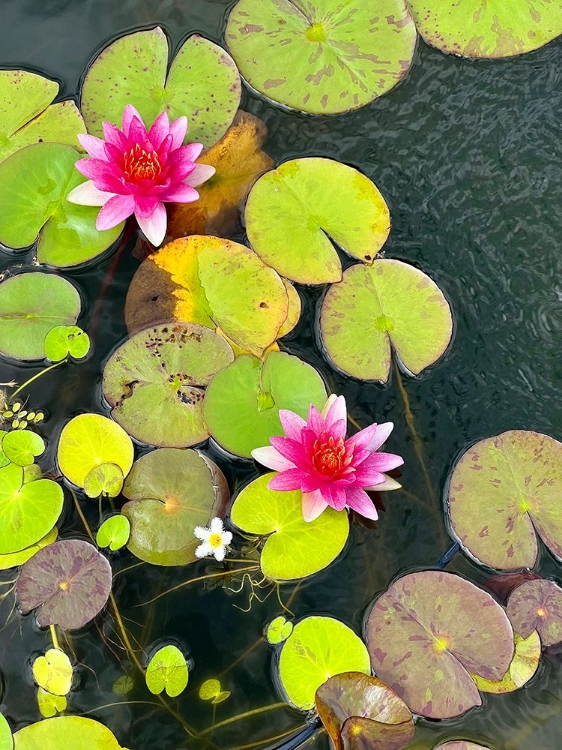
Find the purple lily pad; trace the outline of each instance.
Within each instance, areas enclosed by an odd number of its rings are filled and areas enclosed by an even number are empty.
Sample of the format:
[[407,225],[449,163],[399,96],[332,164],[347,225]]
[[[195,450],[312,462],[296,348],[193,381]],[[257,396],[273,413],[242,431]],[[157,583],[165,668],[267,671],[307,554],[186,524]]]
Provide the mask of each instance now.
[[507,614],[515,631],[525,639],[535,630],[538,631],[543,646],[552,646],[562,641],[562,589],[552,580],[539,579],[527,581],[516,588],[510,595],[507,605]]
[[529,431],[509,431],[497,436],[480,441],[465,452],[451,474],[448,495],[448,506],[452,528],[461,545],[478,561],[496,569],[507,570],[533,567],[537,556],[537,533],[553,554],[562,560],[562,512],[559,500],[562,489],[562,444],[549,436]]
[[22,566],[16,585],[16,594],[21,612],[24,614],[38,607],[37,620],[41,627],[57,625],[64,629],[76,629],[82,627],[96,616],[104,607],[111,591],[112,573],[109,562],[90,543],[79,540],[62,540],[54,543],[40,550]]
[[490,680],[500,680],[508,669],[514,653],[513,631],[505,612],[491,596],[463,578],[439,571],[424,571],[403,576],[376,600],[368,618],[367,639],[373,668],[378,677],[400,696],[414,713],[437,719],[454,717],[482,703],[471,673]]
[[405,703],[386,685],[377,678],[358,672],[347,672],[332,677],[317,689],[315,699],[317,711],[333,743],[335,750],[343,750],[347,747],[352,748],[375,748],[379,750],[399,750],[411,739],[414,733],[413,717]]
[[491,750],[487,746],[483,746],[479,744],[474,743],[470,741],[462,740],[452,740],[437,746],[432,750]]
[[535,573],[528,571],[519,571],[512,573],[508,573],[492,576],[481,583],[482,587],[490,592],[500,603],[505,604],[512,591],[523,583],[530,580],[540,580],[541,576]]

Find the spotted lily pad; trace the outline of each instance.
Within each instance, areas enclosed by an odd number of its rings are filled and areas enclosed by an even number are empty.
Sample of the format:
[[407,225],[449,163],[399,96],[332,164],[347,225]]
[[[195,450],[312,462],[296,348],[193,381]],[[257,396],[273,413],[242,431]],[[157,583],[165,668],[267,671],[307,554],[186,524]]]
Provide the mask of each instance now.
[[358,636],[345,624],[333,618],[320,616],[309,616],[296,624],[291,635],[284,643],[279,659],[279,677],[284,691],[289,701],[296,707],[302,710],[308,710],[314,707],[316,690],[333,676],[346,672],[358,672],[370,675],[369,656],[366,647]]
[[516,631],[514,638],[515,652],[508,671],[500,681],[490,681],[472,674],[479,691],[500,694],[514,691],[526,684],[534,675],[538,669],[541,653],[541,642],[538,632],[533,630],[528,637],[522,638]]
[[340,553],[345,545],[349,532],[349,521],[346,513],[327,508],[314,522],[306,522],[302,515],[302,493],[298,491],[278,491],[269,489],[268,484],[276,473],[268,473],[253,481],[240,492],[231,508],[231,521],[246,533],[264,536],[268,535],[261,553],[260,564],[264,576],[277,580],[292,580],[312,575],[329,565]]
[[187,447],[207,439],[208,433],[203,417],[203,401],[206,387],[214,374],[231,363],[234,355],[231,348],[221,336],[200,325],[185,323],[168,323],[143,330],[133,336],[115,351],[105,366],[102,386],[104,395],[112,408],[112,416],[135,439],[152,445],[166,447]]
[[275,101],[298,110],[318,114],[335,114],[359,108],[392,89],[406,73],[411,63],[417,38],[415,27],[404,0],[378,0],[376,8],[361,0],[352,0],[336,3],[332,0],[240,0],[230,14],[226,31],[226,41],[242,75],[254,89]]
[[478,442],[462,455],[450,476],[447,502],[453,532],[466,550],[480,562],[496,569],[532,568],[537,558],[537,533],[553,554],[562,560],[562,510],[560,504],[560,494],[562,490],[562,444],[550,437],[536,432],[514,430]]
[[188,138],[190,142],[202,142],[207,149],[224,135],[237,111],[241,93],[239,74],[233,60],[221,47],[196,34],[188,38],[176,55],[168,72],[169,48],[167,39],[161,28],[157,27],[121,37],[104,49],[92,64],[85,77],[81,95],[81,107],[89,133],[102,136],[102,121],[108,121],[120,126],[126,104],[135,106],[147,124],[151,124],[163,110],[172,119],[187,115],[189,123]]
[[191,236],[170,243],[148,257],[136,272],[128,292],[125,313],[126,321],[130,332],[161,322],[175,321],[196,323],[212,329],[219,328],[238,346],[259,356],[274,341],[288,314],[288,299],[284,284],[276,272],[267,266],[248,248],[232,241],[210,236]]
[[70,692],[73,672],[71,663],[69,657],[61,650],[57,648],[53,648],[46,651],[45,655],[37,657],[33,663],[33,673],[36,683],[46,691],[52,694],[60,696],[65,696]]
[[47,719],[27,726],[15,733],[14,738],[15,743],[14,750],[77,750],[127,750],[120,746],[112,732],[100,723],[91,719],[75,716],[61,716]]
[[390,373],[392,347],[402,366],[410,373],[416,375],[440,358],[450,342],[453,326],[450,308],[440,288],[424,273],[409,265],[393,259],[377,260],[370,266],[356,265],[346,270],[340,283],[331,286],[323,301],[320,319],[322,341],[328,356],[339,369],[359,379],[387,381]]
[[116,463],[103,463],[93,468],[87,475],[84,484],[84,490],[86,495],[91,498],[97,498],[101,496],[108,497],[117,497],[123,488],[124,476],[122,469]]
[[490,595],[459,576],[439,571],[423,571],[401,577],[376,600],[368,619],[367,638],[373,668],[378,677],[400,696],[414,713],[431,718],[441,719],[460,715],[470,708],[481,704],[481,699],[471,674],[490,680],[501,680],[509,668],[514,652],[513,631],[505,613]]
[[435,746],[434,750],[490,750],[489,747],[474,743],[470,741],[464,740],[454,740]]
[[188,682],[188,667],[185,658],[180,650],[175,646],[170,644],[159,649],[151,658],[146,671],[146,683],[150,692],[157,695],[165,691],[169,697],[176,697],[183,692]]
[[61,325],[73,325],[79,316],[81,308],[80,295],[74,286],[63,278],[56,275],[37,272],[31,272],[13,276],[0,284],[0,353],[13,358],[23,360],[41,360],[45,358],[45,337],[52,328]]
[[[95,225],[100,208],[75,204],[67,201],[66,196],[86,179],[75,169],[75,163],[81,156],[73,147],[58,143],[39,143],[19,150],[0,164],[0,242],[10,248],[21,249],[33,244],[37,239],[37,260],[41,263],[59,267],[71,267],[91,260],[107,250],[118,238],[124,225],[120,224],[111,230],[99,231]],[[44,302],[49,300],[46,295],[36,298]],[[51,304],[57,299],[53,296]]]
[[562,33],[562,6],[556,0],[464,0],[408,0],[419,33],[427,43],[445,52],[472,58],[502,58],[525,53],[540,48]]
[[250,459],[252,449],[269,445],[269,437],[284,434],[279,419],[279,409],[288,409],[306,418],[311,402],[321,409],[327,398],[324,383],[316,370],[296,357],[280,352],[270,352],[264,361],[249,355],[240,356],[228,367],[217,374],[210,383],[204,405],[205,420],[214,439],[230,452]]
[[13,750],[13,738],[12,733],[8,724],[4,716],[0,712],[0,750]]
[[99,553],[90,543],[79,540],[61,540],[41,549],[28,561],[23,565],[16,583],[16,596],[23,614],[37,608],[37,621],[42,628],[53,624],[65,629],[74,629],[81,628],[96,616],[104,607],[111,591],[112,579],[111,568],[106,558]]
[[23,467],[31,465],[35,462],[35,457],[42,455],[45,449],[45,444],[42,438],[37,434],[29,430],[13,430],[4,435],[1,445],[4,455],[13,463]]
[[382,196],[374,184],[357,170],[333,160],[321,158],[305,158],[287,161],[277,169],[262,176],[251,190],[245,209],[245,218],[248,237],[253,248],[263,261],[274,268],[283,276],[303,284],[317,284],[339,281],[342,276],[341,262],[332,240],[350,255],[366,262],[371,261],[387,239],[390,228],[389,210]]
[[131,534],[128,545],[132,553],[142,560],[157,565],[183,565],[196,561],[195,550],[200,543],[194,535],[195,526],[205,526],[210,518],[216,515],[215,510],[220,501],[220,491],[215,485],[209,468],[206,463],[195,451],[163,448],[146,454],[136,461],[123,489],[123,495],[131,501],[123,506],[122,512],[131,522]]
[[52,142],[63,143],[78,147],[77,134],[86,132],[84,122],[78,109],[72,100],[63,101],[49,106],[58,93],[59,87],[56,82],[25,70],[1,70],[0,75],[0,162],[16,151],[28,145],[39,142]]
[[293,623],[287,620],[282,616],[277,617],[268,625],[266,635],[268,643],[272,645],[277,645],[285,641],[291,634],[293,630]]
[[[317,689],[315,698],[316,708],[320,718],[333,743],[335,750],[343,750],[351,747],[355,750],[367,749],[388,750],[401,750],[414,735],[414,726],[412,714],[404,702],[387,686],[376,677],[357,672],[347,672],[332,677]],[[353,741],[347,744],[344,738]]]
[[0,469],[0,554],[19,552],[33,545],[52,530],[61,513],[63,505],[63,491],[57,483],[48,479],[40,479],[24,483],[24,469],[14,463]]
[[35,543],[17,552],[5,554],[0,554],[0,570],[3,570],[22,565],[42,548],[56,541],[58,534],[58,529],[55,527],[41,539]]
[[95,469],[106,464],[116,464],[125,477],[132,466],[134,455],[133,444],[126,432],[115,422],[101,415],[88,413],[79,415],[70,420],[63,429],[59,440],[58,451],[58,463],[62,472],[69,481],[80,487],[84,487],[87,481],[91,483],[90,473]]
[[81,359],[86,356],[90,348],[90,340],[87,334],[80,328],[76,326],[56,326],[49,331],[45,339],[45,351],[47,358],[53,362],[61,361],[70,355],[73,359]]
[[130,523],[127,517],[121,514],[117,514],[106,519],[100,527],[96,535],[96,542],[99,547],[108,547],[113,551],[120,549],[127,544],[130,534]]
[[510,595],[507,605],[507,613],[514,630],[525,639],[537,629],[541,641],[544,646],[554,645],[562,641],[562,589],[553,581],[540,579],[525,582],[516,588]]

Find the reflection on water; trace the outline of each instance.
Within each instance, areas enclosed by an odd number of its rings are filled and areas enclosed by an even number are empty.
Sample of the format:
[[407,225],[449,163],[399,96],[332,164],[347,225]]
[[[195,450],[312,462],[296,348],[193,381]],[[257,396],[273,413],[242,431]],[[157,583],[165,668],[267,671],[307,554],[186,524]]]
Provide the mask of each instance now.
[[[346,395],[350,413],[361,423],[392,420],[397,424],[387,448],[404,456],[403,492],[393,493],[377,532],[355,526],[346,553],[329,569],[300,584],[283,586],[281,594],[296,615],[327,612],[361,631],[365,610],[371,599],[401,573],[433,564],[450,544],[442,517],[440,491],[457,454],[472,441],[513,428],[533,429],[562,438],[562,415],[558,406],[562,369],[559,353],[562,329],[562,257],[559,246],[562,189],[560,185],[559,113],[562,109],[562,45],[556,42],[524,58],[495,62],[468,62],[444,56],[421,43],[408,79],[383,99],[357,112],[334,118],[313,118],[286,112],[246,93],[243,106],[266,121],[270,135],[265,147],[277,161],[308,155],[330,156],[357,167],[374,180],[390,205],[393,229],[383,253],[416,264],[437,281],[454,307],[456,338],[444,360],[416,381],[401,376],[427,466],[425,478],[405,418],[405,402],[395,373],[388,387],[353,382],[332,370],[320,354],[314,325],[322,290],[306,291],[303,318],[286,347],[321,370],[332,390]],[[188,647],[195,666],[180,710],[198,728],[279,700],[272,678],[270,650],[261,638],[265,624],[281,611],[275,594],[245,613],[251,592],[247,580],[231,580],[225,588],[193,585],[159,599],[157,610],[142,603],[193,576],[194,569],[157,569],[144,565],[116,577],[116,594],[134,636],[146,647],[162,639],[177,639]],[[74,93],[85,65],[108,40],[135,27],[161,23],[176,44],[195,30],[219,42],[229,2],[221,0],[14,0],[2,4],[1,55],[4,65],[33,67],[62,81],[64,95]],[[94,352],[88,364],[67,365],[32,389],[32,406],[50,410],[48,428],[55,431],[41,466],[53,467],[57,425],[80,410],[103,410],[99,386],[102,363],[125,335],[122,309],[127,286],[138,264],[129,245],[93,269],[66,274],[85,292],[84,327],[93,338]],[[411,747],[427,748],[450,736],[464,736],[507,750],[559,748],[561,684],[559,655],[547,656],[530,686],[513,694],[487,697],[484,706],[456,720],[439,723],[422,721]],[[206,746],[188,739],[177,723],[156,706],[138,705],[98,708],[119,700],[111,686],[124,672],[106,620],[101,635],[94,626],[71,636],[68,645],[80,663],[80,684],[70,700],[73,713],[88,712],[110,726],[126,747],[174,749]],[[6,687],[0,698],[8,716],[19,723],[39,719],[28,659],[46,645],[28,617],[20,629],[16,621],[0,634],[0,664]],[[223,748],[244,747],[265,736],[280,735],[302,724],[302,715],[289,709],[278,709],[225,727],[216,741]],[[233,696],[216,710],[198,699],[196,687],[206,678],[218,676]],[[234,487],[256,475],[250,462],[232,462],[210,448]],[[486,573],[458,554],[448,569],[481,581]],[[34,370],[4,365],[1,380],[22,379]],[[545,552],[540,571],[557,576],[558,569]],[[114,560],[117,569],[135,562],[123,555]],[[326,737],[313,740],[314,748],[328,748]],[[69,518],[65,529],[80,529],[78,521]],[[91,522],[97,522],[95,502],[89,509]],[[133,689],[131,701],[145,695]],[[3,269],[13,260],[2,255]]]

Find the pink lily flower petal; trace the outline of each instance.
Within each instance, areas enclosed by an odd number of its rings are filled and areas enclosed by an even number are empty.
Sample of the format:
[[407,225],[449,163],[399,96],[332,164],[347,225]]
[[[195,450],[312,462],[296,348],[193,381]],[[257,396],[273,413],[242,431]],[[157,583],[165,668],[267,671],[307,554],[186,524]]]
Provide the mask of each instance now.
[[97,188],[90,179],[74,188],[65,198],[70,202],[81,205],[94,206],[103,206],[109,199],[116,194],[102,191]]
[[283,471],[294,467],[293,463],[281,455],[272,445],[252,450],[252,455],[254,459],[265,467],[278,471]]
[[186,184],[181,185],[174,185],[167,190],[160,194],[160,199],[164,201],[171,202],[188,203],[195,202],[199,197],[199,193],[194,188]]
[[302,472],[296,468],[291,468],[280,473],[271,479],[268,485],[269,488],[274,490],[289,491],[301,489],[302,477]]
[[139,226],[147,238],[153,245],[158,246],[161,244],[165,237],[167,225],[167,215],[165,207],[163,203],[157,203],[153,213],[148,216],[140,216],[136,211],[135,213]]
[[292,462],[297,466],[306,461],[306,456],[301,443],[299,441],[284,437],[272,437],[270,440],[272,446],[283,456]]
[[394,427],[393,422],[386,422],[378,425],[374,436],[366,447],[368,450],[375,451],[379,449],[387,440]]
[[319,489],[315,491],[308,493],[303,493],[302,502],[302,510],[304,521],[311,522],[317,519],[328,506],[328,505]]
[[131,104],[127,104],[124,110],[123,118],[122,123],[122,130],[125,136],[129,138],[130,127],[133,119],[137,119],[139,121],[144,125],[143,119],[137,109]]
[[383,473],[384,481],[378,484],[364,488],[365,490],[382,491],[391,491],[396,490],[401,488],[402,486],[399,482]]
[[347,421],[347,412],[345,398],[342,396],[337,396],[330,405],[326,413],[322,412],[322,415],[325,419],[327,428],[329,428],[335,423],[339,421],[344,421],[345,425]]
[[[148,140],[151,142],[155,149],[159,150],[162,143],[170,133],[170,125],[167,112],[163,111],[155,120],[148,133]],[[171,138],[170,140],[170,146],[171,144]]]
[[187,177],[186,181],[190,186],[195,187],[205,182],[215,174],[216,170],[213,166],[200,163],[196,165],[191,174]]
[[356,487],[348,490],[347,494],[348,506],[364,517],[373,520],[377,520],[378,514],[373,502],[362,488]]
[[188,122],[187,117],[181,116],[174,121],[170,126],[170,133],[173,138],[172,145],[172,149],[176,149],[182,146],[184,140],[188,129]]
[[104,204],[99,213],[96,220],[96,228],[101,231],[115,227],[127,218],[134,212],[135,204],[133,196],[128,196],[114,195]]
[[105,141],[97,137],[86,134],[78,134],[77,138],[82,146],[90,156],[94,158],[105,159],[106,154],[105,149]]
[[281,424],[287,436],[288,437],[294,440],[300,440],[301,438],[302,429],[306,427],[306,422],[300,416],[289,410],[281,409],[279,411],[279,416]]
[[113,123],[103,122],[103,128],[104,140],[109,143],[110,143],[123,151],[127,148],[128,143],[128,139],[123,132],[116,127]]

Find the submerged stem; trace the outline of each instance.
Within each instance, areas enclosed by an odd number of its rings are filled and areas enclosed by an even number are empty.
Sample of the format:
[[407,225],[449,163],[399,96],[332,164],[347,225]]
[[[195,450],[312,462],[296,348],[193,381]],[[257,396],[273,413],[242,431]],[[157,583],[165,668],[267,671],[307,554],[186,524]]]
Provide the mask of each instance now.
[[50,627],[51,639],[52,639],[53,647],[58,650],[61,650],[57,636],[56,630],[56,626],[52,624],[48,627]]
[[168,594],[193,583],[214,578],[224,577],[236,573],[259,570],[259,565],[254,565],[245,568],[241,568],[235,571],[222,571],[217,573],[209,574],[185,581],[159,594],[151,599],[138,605],[138,607],[146,606]]
[[229,718],[215,724],[213,724],[200,732],[200,737],[210,732],[236,722],[257,715],[280,708],[289,708],[288,704],[284,702],[280,702],[248,711]]
[[49,366],[33,376],[26,381],[20,386],[10,395],[9,400],[12,401],[15,397],[19,393],[27,387],[32,383],[41,377],[48,372],[65,363],[69,360],[67,356],[66,358]]

